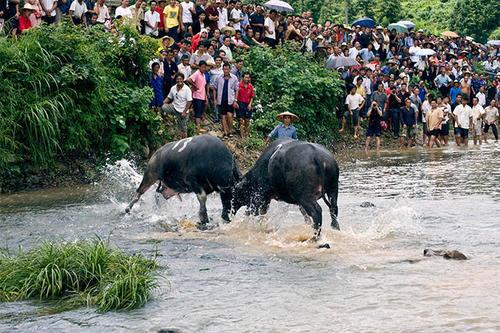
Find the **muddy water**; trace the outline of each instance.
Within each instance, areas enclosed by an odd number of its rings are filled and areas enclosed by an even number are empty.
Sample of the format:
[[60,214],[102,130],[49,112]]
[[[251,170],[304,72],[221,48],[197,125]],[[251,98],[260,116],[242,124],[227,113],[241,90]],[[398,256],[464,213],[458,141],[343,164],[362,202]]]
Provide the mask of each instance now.
[[[154,299],[143,308],[129,312],[98,314],[92,309],[83,309],[54,314],[47,314],[43,304],[28,302],[0,304],[0,332],[155,332],[161,329],[176,329],[183,332],[500,332],[500,234],[500,146],[492,144],[466,150],[454,148],[400,153],[382,152],[381,156],[360,157],[342,165],[340,204],[340,232],[331,230],[325,208],[322,243],[329,243],[332,249],[318,249],[312,244],[302,241],[312,234],[296,207],[274,202],[267,217],[249,218],[239,213],[230,225],[221,225],[219,198],[209,197],[209,213],[216,228],[205,233],[194,230],[198,206],[193,195],[184,195],[181,202],[175,198],[168,202],[156,198],[152,190],[136,205],[131,215],[121,213],[141,177],[126,160],[110,167],[105,182],[90,187],[60,189],[0,197],[0,247],[15,248],[20,245],[28,247],[47,239],[72,239],[98,236],[107,237],[130,252],[158,253],[164,276]],[[448,261],[440,257],[423,258],[423,248],[458,249],[470,257],[469,261]],[[374,203],[374,207],[360,207],[365,200]]]

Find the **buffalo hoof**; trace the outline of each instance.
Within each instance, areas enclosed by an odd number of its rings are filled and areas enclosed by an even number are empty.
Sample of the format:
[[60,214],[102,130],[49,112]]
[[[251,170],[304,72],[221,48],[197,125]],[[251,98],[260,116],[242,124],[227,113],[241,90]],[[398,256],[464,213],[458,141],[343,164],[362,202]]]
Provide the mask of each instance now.
[[226,213],[227,214],[223,214],[222,217],[223,223],[226,223],[227,224],[231,222],[231,221],[228,214]]
[[318,249],[324,249],[322,248],[326,249],[330,249],[331,248],[329,243],[325,243],[320,245],[319,244]]
[[208,225],[208,223],[198,223],[197,225],[197,229],[201,231],[204,231],[213,229],[213,226]]
[[332,221],[331,225],[332,229],[340,231],[340,229],[339,225],[337,221]]

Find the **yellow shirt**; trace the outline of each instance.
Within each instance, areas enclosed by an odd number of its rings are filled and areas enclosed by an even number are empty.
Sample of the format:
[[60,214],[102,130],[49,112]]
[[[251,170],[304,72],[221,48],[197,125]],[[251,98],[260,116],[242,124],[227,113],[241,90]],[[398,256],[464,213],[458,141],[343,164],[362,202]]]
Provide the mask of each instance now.
[[356,93],[360,95],[364,98],[366,97],[366,92],[363,86],[356,86]]
[[165,7],[164,11],[164,15],[166,23],[165,24],[167,29],[173,28],[179,26],[179,7],[172,7],[169,5]]

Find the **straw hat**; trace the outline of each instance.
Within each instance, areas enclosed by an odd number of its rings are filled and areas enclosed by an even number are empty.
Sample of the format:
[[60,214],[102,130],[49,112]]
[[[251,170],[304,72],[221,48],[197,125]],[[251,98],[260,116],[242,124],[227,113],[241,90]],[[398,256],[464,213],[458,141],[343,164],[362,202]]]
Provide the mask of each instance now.
[[25,3],[24,7],[21,9],[26,10],[36,10],[36,8],[30,4],[29,3]]
[[230,31],[231,36],[233,36],[234,35],[236,31],[233,27],[227,26],[226,26],[222,28],[221,31],[222,34],[225,34],[225,32]]
[[277,115],[276,119],[280,121],[283,121],[283,118],[286,116],[290,116],[291,118],[291,122],[296,121],[300,118],[298,116],[290,112],[286,111]]
[[[168,48],[174,44],[175,42],[175,41],[172,37],[168,36],[164,36],[161,41],[162,45],[162,47],[164,47]],[[167,40],[168,40],[168,44],[166,45],[164,45],[164,41]]]

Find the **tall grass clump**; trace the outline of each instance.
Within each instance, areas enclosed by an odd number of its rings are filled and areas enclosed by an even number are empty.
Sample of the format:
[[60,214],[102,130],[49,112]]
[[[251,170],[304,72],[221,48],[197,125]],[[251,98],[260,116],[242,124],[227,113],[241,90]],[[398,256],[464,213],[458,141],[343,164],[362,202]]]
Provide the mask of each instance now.
[[0,36],[0,123],[0,181],[2,177],[2,171],[15,169],[16,165],[29,165],[38,170],[49,169],[57,161],[108,155],[120,158],[126,153],[138,151],[146,145],[154,147],[162,143],[162,138],[157,135],[162,126],[160,117],[148,108],[153,92],[148,86],[149,62],[155,55],[159,43],[148,36],[140,36],[133,27],[121,26],[117,34],[106,33],[98,29],[90,30],[67,23],[57,25],[44,25],[31,30],[17,39]]
[[156,261],[137,254],[129,255],[112,246],[107,242],[98,239],[93,241],[81,241],[63,244],[46,243],[29,251],[20,250],[16,255],[0,254],[0,301],[8,302],[32,299],[46,300],[65,299],[73,304],[82,305],[96,306],[98,311],[107,311],[123,309],[131,309],[143,306],[150,299],[152,291],[156,288],[156,270],[158,266]]

